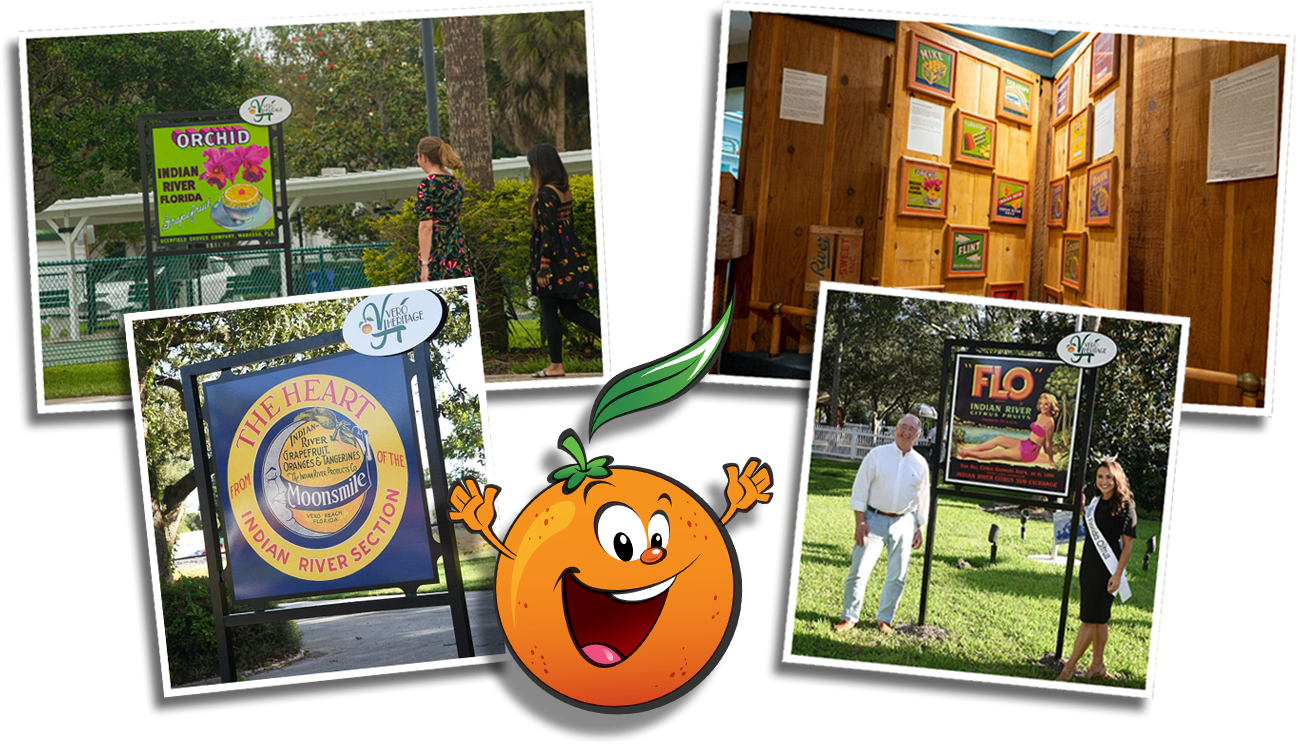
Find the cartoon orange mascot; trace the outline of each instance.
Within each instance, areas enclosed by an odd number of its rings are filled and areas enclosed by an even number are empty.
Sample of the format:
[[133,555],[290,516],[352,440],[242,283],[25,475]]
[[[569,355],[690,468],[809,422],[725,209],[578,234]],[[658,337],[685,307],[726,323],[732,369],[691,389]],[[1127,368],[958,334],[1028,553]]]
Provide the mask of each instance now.
[[[771,498],[771,467],[752,457],[740,471],[736,463],[725,465],[727,510],[720,519],[693,490],[666,475],[642,468],[613,465],[609,455],[588,459],[576,433],[571,428],[560,435],[558,445],[576,461],[549,474],[550,486],[533,498],[516,519],[502,542],[491,529],[499,487],[466,480],[451,491],[452,517],[483,536],[500,553],[495,578],[497,610],[510,652],[532,679],[559,698],[578,707],[609,713],[630,713],[662,706],[691,690],[720,661],[736,628],[741,602],[741,579],[736,552],[724,526],[733,516]],[[686,349],[621,374],[602,389],[591,412],[590,437],[601,424],[625,414],[676,399],[696,383],[723,342],[731,313],[727,311],[716,328]]]

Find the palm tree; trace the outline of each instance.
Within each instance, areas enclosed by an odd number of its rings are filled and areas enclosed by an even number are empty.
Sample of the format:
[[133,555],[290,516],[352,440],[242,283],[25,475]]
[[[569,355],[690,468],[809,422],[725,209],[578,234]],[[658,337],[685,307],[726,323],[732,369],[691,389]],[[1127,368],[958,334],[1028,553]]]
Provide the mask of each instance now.
[[496,135],[516,149],[526,151],[532,144],[548,135],[557,150],[566,151],[569,135],[569,95],[585,88],[587,77],[584,14],[580,11],[514,14],[489,17],[491,46],[505,84],[498,101],[499,115],[496,121]]

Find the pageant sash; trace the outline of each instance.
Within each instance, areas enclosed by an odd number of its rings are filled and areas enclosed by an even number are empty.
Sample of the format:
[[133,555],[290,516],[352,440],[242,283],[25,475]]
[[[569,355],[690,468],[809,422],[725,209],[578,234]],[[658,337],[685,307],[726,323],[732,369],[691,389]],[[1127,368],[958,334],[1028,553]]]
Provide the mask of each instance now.
[[[1095,510],[1102,497],[1096,497],[1085,510],[1085,520],[1088,534],[1109,572],[1110,576],[1116,573],[1119,561],[1117,556],[1096,524],[1094,516]],[[1124,569],[1120,579],[1120,585],[1117,593],[1123,603],[1128,601],[1131,595],[1131,591],[1127,582]]]

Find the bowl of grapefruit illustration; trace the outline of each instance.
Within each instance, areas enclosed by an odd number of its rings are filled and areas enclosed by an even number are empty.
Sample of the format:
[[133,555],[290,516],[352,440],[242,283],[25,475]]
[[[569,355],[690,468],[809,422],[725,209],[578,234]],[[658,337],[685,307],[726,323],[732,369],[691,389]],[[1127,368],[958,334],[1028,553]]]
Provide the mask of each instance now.
[[229,216],[236,221],[244,221],[250,218],[257,210],[262,200],[263,196],[256,187],[249,184],[235,184],[226,189],[221,195],[220,202]]

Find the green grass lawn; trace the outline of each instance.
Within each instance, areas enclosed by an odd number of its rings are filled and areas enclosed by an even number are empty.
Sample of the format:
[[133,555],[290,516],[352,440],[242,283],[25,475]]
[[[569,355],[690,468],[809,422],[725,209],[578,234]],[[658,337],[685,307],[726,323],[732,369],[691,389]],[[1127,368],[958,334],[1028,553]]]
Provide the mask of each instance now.
[[[1019,519],[986,513],[978,501],[942,498],[939,504],[926,623],[946,631],[945,637],[923,639],[906,633],[884,636],[873,625],[885,572],[885,558],[880,558],[867,586],[859,627],[838,635],[829,628],[840,616],[844,582],[851,558],[853,520],[847,500],[858,464],[811,459],[792,643],[794,655],[1014,677],[1053,680],[1057,673],[1038,662],[1055,648],[1065,567],[1029,560],[1028,554],[1049,554],[1052,538],[1051,522],[1028,520],[1025,540],[1019,538]],[[1146,685],[1157,563],[1155,554],[1146,573],[1142,569],[1144,539],[1161,533],[1161,523],[1143,519],[1127,573],[1133,596],[1127,604],[1114,603],[1104,662],[1116,681],[1104,684],[1143,689]],[[915,551],[908,568],[906,589],[893,622],[899,627],[917,623],[923,567],[923,551]],[[1074,575],[1063,656],[1069,655],[1079,623],[1079,579]],[[987,536],[992,522],[1001,525],[997,563],[990,566]],[[974,568],[957,568],[959,558],[973,564]],[[1088,651],[1078,669],[1089,663]]]
[[46,400],[75,397],[101,395],[129,395],[129,369],[127,359],[113,361],[54,366],[43,368],[44,386],[44,393]]
[[540,331],[540,322],[539,318],[534,317],[508,321],[509,333],[509,349],[528,349],[542,346]]

